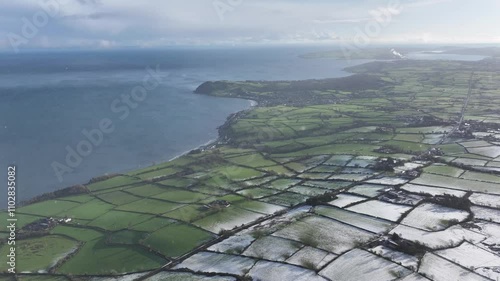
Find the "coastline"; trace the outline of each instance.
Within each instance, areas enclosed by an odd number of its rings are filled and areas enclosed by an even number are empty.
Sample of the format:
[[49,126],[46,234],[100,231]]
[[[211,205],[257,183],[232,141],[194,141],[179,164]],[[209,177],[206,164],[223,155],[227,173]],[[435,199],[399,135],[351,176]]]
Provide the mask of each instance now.
[[[227,96],[222,96],[225,98],[234,98],[246,100],[250,103],[250,108],[236,112],[232,113],[228,115],[226,121],[217,128],[218,132],[218,137],[207,142],[191,149],[189,149],[175,156],[168,160],[164,161],[160,161],[152,165],[141,167],[137,167],[120,171],[112,174],[124,174],[128,172],[143,168],[145,168],[164,163],[167,163],[189,154],[195,151],[199,150],[203,151],[215,148],[217,145],[222,144],[227,142],[223,138],[221,132],[224,128],[228,126],[238,117],[243,113],[251,110],[259,106],[259,102],[248,98],[235,97]],[[49,192],[42,193],[20,202],[18,206],[24,206],[23,202],[27,202],[37,197],[52,193],[72,187],[71,185],[67,187],[59,188]],[[357,64],[345,68],[342,70],[349,74],[345,77],[348,77],[355,74],[351,71],[348,71],[348,68],[363,65],[368,62],[364,61]],[[104,175],[102,173],[88,179],[87,182],[83,183],[75,184],[78,185],[85,185],[93,179]],[[461,56],[463,60],[468,60],[466,58],[471,57],[468,55]],[[439,60],[435,57],[433,59],[431,58],[428,60]],[[409,60],[419,60],[414,58],[409,58]],[[192,92],[195,94],[202,94],[196,92],[196,90]],[[206,81],[202,83],[201,82],[200,86],[207,82],[211,81]],[[475,58],[473,61],[480,60],[482,59]],[[4,211],[4,208],[0,208],[0,211]],[[211,97],[219,97],[213,95]]]
[[244,112],[249,111],[256,107],[258,107],[258,102],[253,100],[247,100],[250,104],[250,108],[248,109],[243,110],[235,112],[227,116],[226,121],[221,125],[217,127],[218,132],[219,130],[218,136],[217,138],[210,140],[204,144],[203,144],[192,149],[187,150],[184,152],[168,160],[169,161],[159,163],[159,164],[164,163],[166,163],[177,159],[181,157],[189,154],[193,152],[198,150],[200,151],[204,151],[212,149],[217,145],[223,142],[222,137],[221,139],[220,129],[228,125],[233,121],[235,117]]
[[[45,192],[34,196],[30,198],[22,200],[19,204],[20,207],[29,205],[30,201],[42,196],[49,195],[61,190],[70,189],[75,186],[86,185],[94,179],[111,175],[122,175],[132,171],[149,167],[170,162],[198,150],[203,151],[212,149],[221,144],[227,143],[228,140],[224,139],[223,134],[224,129],[227,127],[239,117],[246,112],[250,111],[255,108],[260,106],[260,102],[249,97],[220,96],[224,98],[234,98],[248,101],[250,104],[250,108],[231,113],[231,114],[226,117],[226,121],[217,128],[218,133],[216,138],[208,141],[208,142],[187,150],[165,161],[159,161],[148,166],[136,167],[130,169],[126,169],[112,173],[97,174],[79,183],[73,184],[75,185],[55,189],[49,192]],[[202,85],[208,82],[213,82],[211,81],[205,81],[199,84],[197,88],[191,93],[198,95],[205,95],[197,91]],[[354,73],[346,70],[349,66],[342,69],[347,75],[339,78],[352,76]],[[360,60],[355,66],[362,65],[371,61]],[[283,80],[286,81],[301,81],[299,80]],[[4,209],[0,207],[0,211],[4,211]],[[219,96],[209,95],[216,98]],[[273,79],[268,81],[274,81]]]
[[161,162],[164,163],[169,162],[175,160],[192,152],[193,151],[200,149],[202,150],[207,148],[211,146],[217,142],[219,138],[215,138],[215,139],[210,140],[204,144],[201,145],[195,148],[187,150],[174,157],[170,159],[165,162]]
[[[183,155],[194,149],[206,146],[208,141],[216,142],[217,134],[214,130],[225,122],[228,115],[237,111],[249,109],[248,98],[240,98],[227,101],[206,96],[191,97],[193,90],[205,81],[284,80],[321,79],[349,75],[340,69],[350,65],[346,62],[335,63],[333,67],[330,62],[312,62],[296,58],[295,54],[317,49],[286,47],[287,53],[280,48],[240,49],[229,52],[222,50],[201,49],[194,52],[190,50],[158,50],[157,60],[151,61],[151,52],[137,52],[133,50],[113,55],[112,60],[107,59],[109,53],[95,52],[100,59],[81,66],[83,72],[89,67],[103,68],[102,74],[93,73],[85,76],[75,95],[64,95],[57,90],[56,96],[60,94],[60,108],[47,103],[49,99],[33,94],[43,90],[46,83],[61,80],[61,75],[50,72],[46,78],[43,70],[36,70],[32,81],[23,81],[23,72],[18,68],[11,82],[5,83],[12,92],[2,111],[6,115],[13,116],[23,108],[22,100],[10,97],[23,93],[15,85],[31,84],[28,93],[35,103],[41,105],[16,119],[6,119],[9,129],[4,131],[12,136],[4,140],[7,162],[17,163],[27,173],[37,177],[25,177],[19,200],[25,201],[38,195],[85,182],[96,175],[126,172],[150,166],[154,163],[162,163]],[[101,99],[111,98],[109,90],[132,82],[143,74],[142,65],[147,62],[161,63],[171,71],[170,79],[147,103],[152,109],[142,106],[137,109],[132,121],[121,124],[120,131],[106,139],[107,148],[86,159],[84,165],[65,175],[63,183],[54,176],[54,170],[50,164],[56,160],[63,164],[67,153],[64,148],[69,144],[75,146],[77,140],[82,139],[81,130],[99,122],[99,117],[109,116],[109,103],[93,103]],[[110,62],[131,61],[141,69],[120,69],[124,76],[112,76]],[[44,121],[53,125],[38,133],[39,145],[45,149],[33,149],[27,136],[40,129],[33,124]],[[53,61],[42,55],[38,58],[47,64],[64,62],[65,57],[56,52]],[[182,60],[184,54],[189,54],[201,63],[200,67],[190,68],[189,63]],[[229,62],[226,68],[213,70],[209,68],[222,57]],[[70,107],[62,106],[62,102],[75,107],[85,106],[94,110],[80,110],[73,116]],[[80,70],[75,69],[65,74],[69,80],[78,77]],[[22,118],[38,120],[22,126],[15,126]],[[243,65],[249,56],[253,62],[250,68]],[[106,89],[100,89],[102,79],[108,79]],[[15,144],[16,135],[22,136],[20,144]],[[72,118],[59,118],[61,111]],[[179,120],[178,124],[167,124],[168,120]],[[29,61],[18,62],[28,69]],[[188,111],[183,102],[192,103]],[[297,66],[289,69],[289,63]],[[47,108],[49,113],[40,113]],[[127,139],[132,135],[137,139]],[[0,208],[5,208],[5,204],[0,204]],[[169,61],[177,62],[170,66]],[[259,106],[266,105],[259,101]]]
[[[152,167],[152,166],[166,163],[170,162],[187,155],[195,151],[204,151],[209,150],[215,148],[219,144],[224,142],[221,136],[220,130],[234,121],[237,116],[242,113],[249,111],[253,109],[259,105],[257,101],[248,99],[249,105],[250,103],[250,108],[232,113],[226,117],[226,121],[224,123],[217,127],[218,133],[218,138],[212,139],[201,145],[185,151],[170,159],[166,161],[162,161],[149,166],[142,167],[138,167],[131,169],[123,170],[112,174],[118,175],[122,175],[128,172],[143,168]],[[56,192],[72,188],[76,186],[85,185],[92,181],[92,180],[101,177],[105,177],[111,174],[100,174],[94,176],[90,178],[84,183],[75,184],[75,185],[57,189],[52,191],[39,194],[27,199],[23,200],[18,203],[19,207],[26,206],[38,202],[29,202],[43,196],[53,194]],[[0,212],[8,210],[6,208],[0,208]]]

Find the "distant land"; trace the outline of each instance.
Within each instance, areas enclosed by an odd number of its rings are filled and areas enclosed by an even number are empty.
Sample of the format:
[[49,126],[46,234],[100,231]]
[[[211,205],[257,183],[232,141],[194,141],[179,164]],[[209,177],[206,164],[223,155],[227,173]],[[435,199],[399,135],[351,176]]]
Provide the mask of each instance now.
[[[292,81],[213,81],[200,84],[195,93],[219,97],[250,99],[257,101],[259,106],[231,115],[219,130],[219,139],[209,146],[194,150],[172,161],[130,172],[94,178],[88,183],[38,198],[17,210],[19,220],[18,243],[19,276],[21,280],[88,280],[92,277],[128,280],[264,281],[395,280],[499,280],[500,247],[500,58],[490,57],[477,61],[428,60],[401,60],[377,61],[346,68],[353,75],[341,78]],[[0,254],[5,257],[9,251],[7,231],[1,230]],[[6,272],[6,264],[0,264],[0,271]],[[0,280],[14,281],[5,274]],[[1,212],[0,219],[5,221],[7,213]]]
[[405,57],[410,53],[415,53],[419,52],[427,54],[448,54],[471,55],[477,55],[491,57],[500,57],[500,47],[485,47],[471,48],[451,47],[447,47],[398,47],[392,48],[388,47],[370,48],[358,48],[352,49],[348,48],[329,51],[314,52],[301,55],[300,58],[311,59],[362,59],[385,60],[400,59]]

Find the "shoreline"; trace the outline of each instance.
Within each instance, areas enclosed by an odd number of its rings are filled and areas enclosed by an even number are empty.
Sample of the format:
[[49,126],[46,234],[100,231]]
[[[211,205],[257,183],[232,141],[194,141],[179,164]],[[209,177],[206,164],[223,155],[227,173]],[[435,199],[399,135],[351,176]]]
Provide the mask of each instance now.
[[210,140],[204,144],[200,145],[195,148],[187,150],[172,158],[164,162],[158,164],[170,162],[188,154],[192,152],[193,151],[200,149],[204,149],[204,148],[212,145],[217,142],[219,138],[215,138],[215,139]]
[[238,116],[240,113],[251,110],[256,107],[258,107],[258,102],[253,100],[247,100],[250,104],[250,108],[232,113],[226,117],[226,121],[221,125],[217,127],[218,133],[218,134],[217,138],[210,140],[207,142],[203,144],[192,149],[187,150],[184,152],[172,158],[167,161],[159,163],[157,164],[167,163],[171,161],[175,160],[181,157],[189,154],[194,151],[199,150],[203,151],[212,149],[213,147],[222,142],[221,136],[219,130],[223,127],[227,125],[233,120],[234,116]]
[[[217,128],[218,134],[217,138],[210,140],[204,144],[185,151],[175,156],[168,160],[164,161],[160,161],[152,165],[141,167],[137,167],[112,173],[104,174],[105,175],[114,174],[119,174],[119,175],[136,170],[170,162],[197,150],[206,150],[211,149],[218,144],[225,142],[221,137],[220,129],[229,125],[236,117],[243,112],[251,110],[259,106],[259,102],[251,99],[240,98],[238,97],[224,97],[227,98],[236,98],[245,100],[250,103],[250,107],[251,108],[232,113],[227,117],[226,121]],[[42,195],[49,194],[71,187],[72,186],[66,186],[68,187],[58,188],[52,191],[39,194],[28,199],[21,201],[19,204],[20,207],[25,206],[23,203],[31,200],[37,197]],[[353,73],[346,70],[347,68],[357,66],[363,65],[370,62],[363,61],[359,63],[352,66],[347,67],[342,70],[348,74],[346,77],[353,75]],[[78,183],[74,185],[85,185],[94,178],[98,177],[103,176],[103,174],[102,174],[89,178],[87,182],[83,183]],[[409,60],[417,61],[422,59],[409,58]],[[0,207],[0,211],[7,210]],[[472,61],[479,61],[483,59],[477,59]],[[199,85],[201,85],[206,82],[211,82],[209,81],[205,81]],[[195,91],[192,92],[195,94],[200,94]],[[435,58],[430,60],[440,60]],[[470,56],[469,54],[464,56]],[[216,95],[211,97],[217,97]]]
[[[259,105],[257,101],[248,99],[247,100],[251,106],[249,108],[232,113],[226,117],[226,121],[215,129],[219,132],[217,138],[209,140],[205,143],[191,149],[189,149],[173,157],[166,161],[161,161],[152,165],[142,167],[138,167],[121,171],[114,173],[96,175],[90,178],[84,183],[75,184],[75,185],[56,189],[50,192],[41,193],[30,198],[22,201],[18,203],[19,207],[30,205],[26,203],[40,196],[51,194],[55,192],[70,188],[74,186],[81,185],[87,185],[92,179],[112,174],[122,175],[128,172],[153,166],[163,164],[170,162],[187,155],[194,151],[199,150],[204,151],[212,149],[218,144],[224,142],[221,138],[220,132],[220,128],[221,128],[227,125],[232,121],[234,117],[239,115],[240,113],[251,110]],[[6,208],[0,208],[0,212],[8,210]]]

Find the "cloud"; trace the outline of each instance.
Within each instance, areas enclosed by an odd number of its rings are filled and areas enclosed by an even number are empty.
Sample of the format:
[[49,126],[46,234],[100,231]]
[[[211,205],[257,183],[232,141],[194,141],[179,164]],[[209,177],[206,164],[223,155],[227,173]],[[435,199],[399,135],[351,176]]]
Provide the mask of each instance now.
[[313,23],[322,24],[326,24],[345,23],[357,23],[366,22],[373,19],[374,18],[368,17],[362,17],[364,18],[359,18],[341,19],[319,19],[313,20]]
[[404,2],[404,6],[407,8],[414,8],[430,6],[438,4],[453,2],[455,0],[412,0],[405,3]]
[[[239,1],[215,0],[229,5],[222,19],[214,5],[214,0],[156,0],[134,1],[112,0],[56,0],[65,3],[60,6],[60,13],[38,32],[37,37],[30,40],[26,47],[57,47],[76,46],[102,48],[125,46],[160,46],[186,44],[204,45],[219,44],[250,44],[324,42],[352,38],[356,28],[362,28],[376,17],[376,13],[390,12],[396,24],[389,25],[372,41],[403,40],[421,42],[422,34],[431,31],[431,41],[437,40],[450,33],[450,28],[441,22],[454,26],[462,21],[464,15],[456,13],[455,7],[470,5],[470,0],[399,0],[401,7],[395,7],[390,3],[398,3],[398,0],[362,0],[358,1],[338,0],[272,0],[245,0]],[[20,34],[23,24],[22,17],[30,18],[41,9],[36,0],[21,0],[11,1],[1,0],[2,4],[2,16],[0,16],[0,46],[7,46],[4,36],[10,32]],[[469,31],[462,30],[462,37],[475,37],[474,26],[495,38],[500,36],[496,28],[499,22],[496,15],[492,14],[488,17],[481,16],[481,21],[489,23],[479,26],[479,21],[468,22]],[[484,0],[481,5],[476,5],[464,12],[477,15],[496,10],[499,0]]]

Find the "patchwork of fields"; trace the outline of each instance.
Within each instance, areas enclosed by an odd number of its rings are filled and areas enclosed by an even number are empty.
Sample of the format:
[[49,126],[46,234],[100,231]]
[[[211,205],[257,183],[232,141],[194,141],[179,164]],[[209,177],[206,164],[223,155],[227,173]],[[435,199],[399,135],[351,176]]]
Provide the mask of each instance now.
[[[500,86],[500,61],[492,58],[477,62],[425,61],[374,62],[349,69],[359,75],[358,86],[350,90],[341,79],[327,82],[294,82],[220,82],[205,94],[253,99],[261,103],[260,107],[236,115],[220,130],[221,140],[211,148],[195,151],[173,161],[125,174],[104,178],[85,185],[86,192],[37,202],[18,209],[20,226],[18,253],[18,280],[88,280],[134,280],[296,280],[498,280],[500,276]],[[469,82],[473,85],[463,124],[457,124],[469,89]],[[274,104],[292,90],[293,103]],[[8,247],[3,241],[0,247],[1,257],[6,255]],[[0,281],[15,279],[2,274]],[[370,76],[370,83],[363,85],[365,76]],[[0,231],[0,238],[4,240],[8,233]],[[0,271],[6,271],[6,264],[0,264]],[[0,212],[0,219],[5,220],[6,214]],[[49,217],[56,223],[45,223]]]

